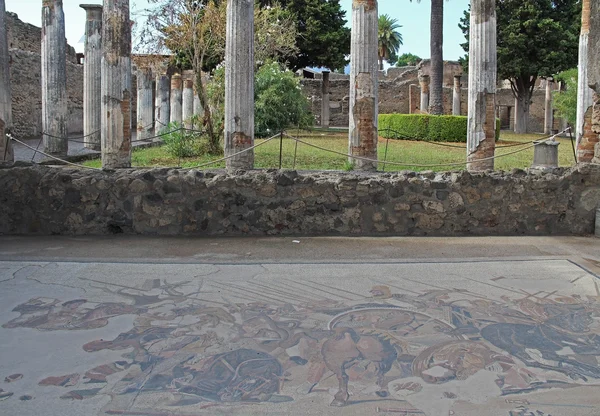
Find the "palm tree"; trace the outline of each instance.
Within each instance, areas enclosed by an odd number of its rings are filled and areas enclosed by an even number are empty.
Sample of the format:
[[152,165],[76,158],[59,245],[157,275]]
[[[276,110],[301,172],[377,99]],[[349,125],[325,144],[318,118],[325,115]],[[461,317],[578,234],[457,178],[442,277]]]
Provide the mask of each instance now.
[[389,61],[394,59],[397,55],[397,51],[403,43],[403,39],[401,33],[397,30],[403,26],[398,24],[398,19],[392,19],[388,14],[379,15],[378,26],[378,53],[380,70],[384,70],[383,61],[385,60]]

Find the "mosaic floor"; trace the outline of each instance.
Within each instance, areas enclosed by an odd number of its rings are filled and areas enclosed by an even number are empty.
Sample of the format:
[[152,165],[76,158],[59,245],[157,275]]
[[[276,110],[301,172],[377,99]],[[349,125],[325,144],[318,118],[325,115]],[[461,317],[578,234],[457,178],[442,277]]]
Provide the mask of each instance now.
[[0,415],[145,415],[149,416],[236,415],[450,415],[563,416],[600,414],[600,279],[567,260],[534,260],[437,263],[212,265],[0,262]]

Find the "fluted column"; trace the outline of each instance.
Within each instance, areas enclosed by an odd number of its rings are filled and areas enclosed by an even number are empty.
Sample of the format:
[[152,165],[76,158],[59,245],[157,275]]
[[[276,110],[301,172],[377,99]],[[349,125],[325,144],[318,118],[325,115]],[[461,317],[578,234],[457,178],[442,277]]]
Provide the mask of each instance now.
[[328,128],[330,123],[330,71],[322,71],[322,98],[321,121],[321,127]]
[[145,140],[153,136],[154,128],[153,117],[154,113],[153,92],[153,76],[151,68],[138,68],[137,77],[137,140]]
[[159,74],[156,78],[156,93],[154,134],[157,136],[167,128],[170,121],[170,96],[171,82],[170,77],[166,74]]
[[181,74],[173,74],[171,78],[170,108],[170,122],[175,123],[182,124],[182,78]]
[[83,4],[79,6],[86,11],[86,19],[84,49],[84,99],[83,104],[84,110],[84,147],[99,151],[101,147],[101,78],[102,56],[102,6],[93,4]]
[[419,74],[418,78],[420,86],[421,93],[420,98],[420,111],[423,113],[428,113],[429,102],[430,88],[430,75]]
[[65,21],[62,0],[42,0],[41,65],[42,103],[42,123],[45,152],[58,157],[66,157],[68,152],[67,129],[67,116],[66,57]]
[[551,78],[546,78],[545,97],[545,115],[544,130],[544,134],[550,135],[552,133],[553,123],[553,109],[552,94],[552,90],[553,82]]
[[13,161],[14,158],[12,149],[12,145],[5,133],[9,131],[12,124],[12,107],[11,103],[12,97],[10,83],[10,58],[8,50],[7,30],[6,23],[5,0],[0,0],[0,161]]
[[471,7],[469,53],[469,92],[468,115],[467,148],[467,170],[472,171],[482,171],[494,168],[494,159],[482,160],[494,156],[495,148],[495,120],[496,98],[497,66],[496,17],[495,0],[471,0]]
[[461,114],[461,75],[455,75],[454,77],[453,100],[453,108],[452,106],[453,115],[460,116]]
[[194,127],[191,119],[194,113],[194,71],[184,71],[183,78],[182,108],[182,116],[185,127],[190,129]]
[[131,126],[132,77],[131,56],[131,25],[129,5],[129,0],[104,0],[102,48],[103,53],[102,62],[102,79],[101,83],[102,95],[101,139],[103,168],[123,168],[131,166]]
[[588,81],[588,51],[590,27],[591,9],[591,0],[582,0],[582,19],[579,43],[578,68],[577,110],[575,131],[576,129],[576,142],[579,150],[580,144],[582,140],[584,132],[584,125],[585,113],[592,104],[592,96],[593,92],[589,86]]
[[227,0],[227,9],[226,40],[225,66],[226,70],[225,85],[225,130],[224,134],[225,152],[226,157],[237,155],[227,160],[226,165],[229,170],[242,169],[252,169],[254,165],[254,150],[249,150],[241,154],[236,154],[254,145],[254,6],[254,0]]
[[[378,115],[378,0],[353,0],[352,5],[351,60],[350,89],[349,153],[354,156],[359,156],[377,160]],[[349,158],[358,170],[377,170],[377,163]]]

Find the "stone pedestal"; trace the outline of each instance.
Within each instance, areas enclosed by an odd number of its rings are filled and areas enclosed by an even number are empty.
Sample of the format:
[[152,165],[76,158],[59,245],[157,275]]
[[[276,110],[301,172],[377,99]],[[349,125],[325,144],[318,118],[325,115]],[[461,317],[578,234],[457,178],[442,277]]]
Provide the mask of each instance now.
[[225,59],[226,74],[225,79],[225,129],[224,134],[225,152],[227,169],[231,170],[240,169],[252,169],[254,165],[254,151],[250,150],[243,153],[237,153],[254,146],[254,0],[227,0],[226,48]]
[[170,121],[170,96],[171,82],[170,77],[166,74],[161,74],[156,76],[156,88],[155,111],[155,126],[154,135],[157,136],[161,134],[167,128]]
[[552,94],[553,80],[550,78],[546,79],[545,98],[545,113],[544,134],[548,135],[552,134],[553,122],[554,122],[553,117],[553,99]]
[[102,79],[101,83],[102,95],[101,139],[102,153],[102,166],[107,169],[126,168],[131,166],[131,127],[132,77],[131,54],[131,26],[129,0],[104,0],[102,47],[103,54],[102,61]]
[[83,4],[79,6],[86,10],[86,19],[84,49],[84,84],[83,105],[84,147],[94,150],[101,150],[101,78],[102,56],[102,5]]
[[11,103],[12,97],[10,83],[10,59],[8,47],[5,6],[5,0],[0,0],[0,162],[5,161],[9,162],[14,160],[11,142],[5,134],[10,128],[12,124],[12,107]]
[[42,126],[45,152],[51,155],[63,158],[67,156],[68,151],[67,128],[67,117],[68,113],[67,102],[66,55],[65,21],[62,0],[42,0],[41,66],[42,104]]
[[322,96],[321,119],[321,127],[328,128],[330,124],[330,71],[322,71]]
[[137,140],[145,140],[153,136],[154,128],[153,118],[154,114],[153,89],[153,76],[151,68],[139,68],[137,75]]
[[469,90],[467,144],[467,170],[472,171],[481,171],[494,169],[495,136],[496,116],[496,93],[497,71],[496,15],[495,0],[471,0],[471,7],[469,61]]
[[[352,0],[352,9],[351,58],[349,124],[349,153],[354,156],[360,156],[377,161],[378,120],[378,2],[374,0]],[[349,160],[358,170],[377,170],[377,162],[368,161],[350,158]]]
[[430,79],[429,75],[420,74],[418,77],[420,86],[421,93],[420,98],[420,113],[428,113],[429,102],[430,86]]
[[192,118],[194,114],[194,71],[184,71],[183,78],[182,106],[182,117],[185,128],[192,129],[193,127]]
[[454,75],[453,98],[453,105],[452,109],[453,115],[460,116],[461,114],[461,75],[456,75],[455,77]]
[[559,164],[558,154],[559,142],[550,140],[548,141],[537,141],[533,143],[535,144],[534,151],[534,159],[533,163],[531,167],[533,169],[544,170],[558,168]]
[[182,106],[182,76],[179,74],[174,74],[171,78],[170,106],[170,123],[177,123],[181,125],[183,119]]

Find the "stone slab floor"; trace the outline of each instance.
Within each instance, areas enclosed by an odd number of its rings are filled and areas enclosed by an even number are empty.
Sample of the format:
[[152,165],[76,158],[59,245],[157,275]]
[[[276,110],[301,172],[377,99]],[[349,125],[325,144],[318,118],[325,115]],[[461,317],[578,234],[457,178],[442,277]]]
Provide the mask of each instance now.
[[116,237],[88,238],[45,238],[1,237],[0,242],[0,415],[136,415],[159,416],[226,415],[291,415],[566,416],[600,415],[600,240],[591,238],[414,238],[362,239],[328,238],[215,239]]

